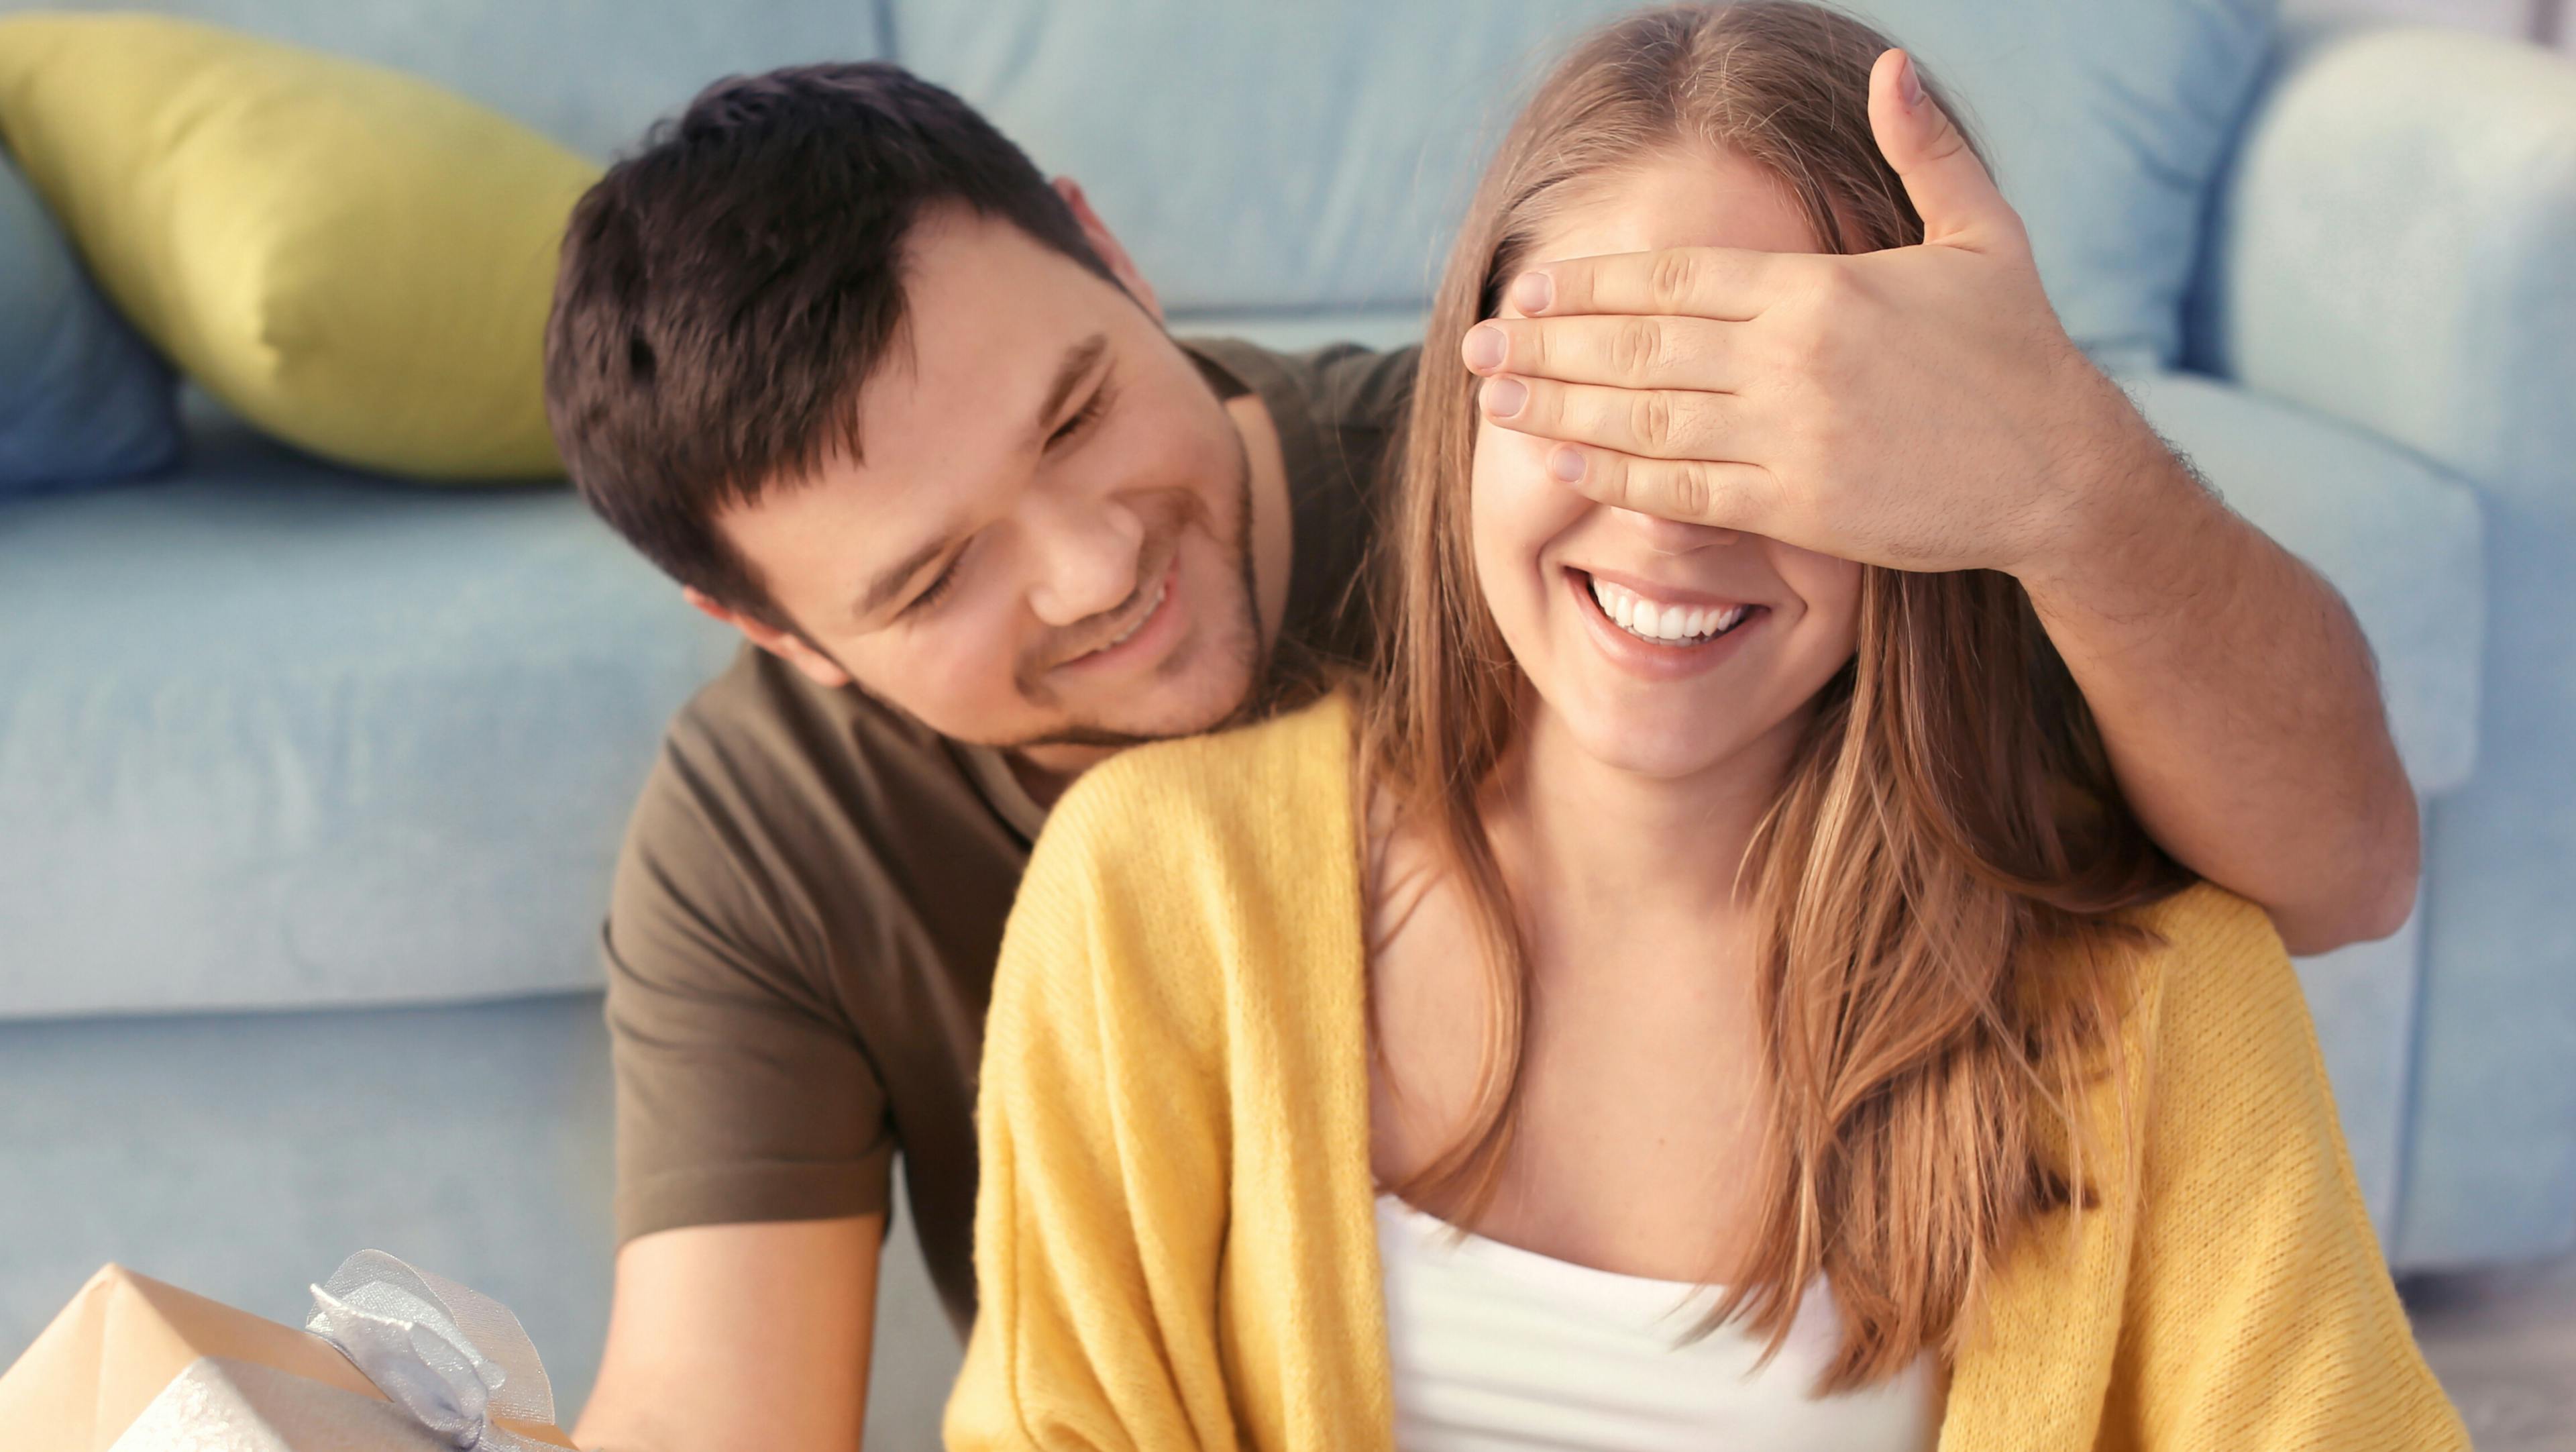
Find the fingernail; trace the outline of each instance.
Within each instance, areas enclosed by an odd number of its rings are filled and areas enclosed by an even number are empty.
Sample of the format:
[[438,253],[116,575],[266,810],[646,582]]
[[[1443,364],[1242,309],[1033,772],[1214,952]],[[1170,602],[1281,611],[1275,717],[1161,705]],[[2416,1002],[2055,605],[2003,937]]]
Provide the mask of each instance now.
[[1481,371],[1501,366],[1506,350],[1506,340],[1500,329],[1489,324],[1478,324],[1466,334],[1463,349],[1464,362],[1472,369]]
[[1924,99],[1924,89],[1913,57],[1909,51],[1904,53],[1901,63],[1902,73],[1901,82],[1903,99],[1909,109],[1919,108]]
[[1541,272],[1525,272],[1513,282],[1508,293],[1509,300],[1521,313],[1534,315],[1545,310],[1552,303],[1553,291],[1552,278]]
[[1574,484],[1582,478],[1585,471],[1585,461],[1580,451],[1569,447],[1560,446],[1550,456],[1549,469],[1554,478],[1564,484]]
[[1482,398],[1488,415],[1497,418],[1509,418],[1519,413],[1527,400],[1528,392],[1527,386],[1517,379],[1505,377],[1490,379],[1483,385]]

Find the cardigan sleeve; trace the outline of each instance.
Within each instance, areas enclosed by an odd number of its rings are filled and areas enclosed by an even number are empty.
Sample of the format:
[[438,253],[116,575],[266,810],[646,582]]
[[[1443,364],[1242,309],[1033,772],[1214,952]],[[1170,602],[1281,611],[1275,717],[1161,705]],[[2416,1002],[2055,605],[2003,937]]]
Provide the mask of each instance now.
[[1114,764],[1095,770],[1057,808],[1022,885],[998,962],[977,1106],[981,1168],[975,1255],[981,1309],[946,1416],[950,1449],[1073,1449],[1231,1452],[1237,1443],[1218,1351],[1218,1276],[1226,1223],[1226,1135],[1216,1013],[1187,974],[1150,981],[1157,966],[1208,961],[1188,948],[1191,892],[1159,869],[1151,802],[1134,789],[1140,778]]
[[2169,942],[2153,1031],[2137,1230],[2102,1444],[2166,1452],[2277,1452],[2293,1449],[2467,1449],[2467,1435],[2417,1348],[2367,1217],[2342,1137],[2303,994],[2277,936],[2259,908],[2212,888],[2199,886],[2170,904],[2159,926]]

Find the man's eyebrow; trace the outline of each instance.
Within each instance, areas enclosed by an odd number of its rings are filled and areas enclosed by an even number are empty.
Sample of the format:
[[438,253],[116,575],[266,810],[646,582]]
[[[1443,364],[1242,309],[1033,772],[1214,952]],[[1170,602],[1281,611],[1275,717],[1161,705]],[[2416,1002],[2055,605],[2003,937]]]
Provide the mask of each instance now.
[[952,543],[951,537],[945,532],[875,575],[853,606],[852,619],[862,621],[871,618],[899,595],[911,579],[949,549]]
[[1034,421],[1033,441],[1043,443],[1051,432],[1051,422],[1061,410],[1075,388],[1092,370],[1107,350],[1108,340],[1105,333],[1096,333],[1067,350]]

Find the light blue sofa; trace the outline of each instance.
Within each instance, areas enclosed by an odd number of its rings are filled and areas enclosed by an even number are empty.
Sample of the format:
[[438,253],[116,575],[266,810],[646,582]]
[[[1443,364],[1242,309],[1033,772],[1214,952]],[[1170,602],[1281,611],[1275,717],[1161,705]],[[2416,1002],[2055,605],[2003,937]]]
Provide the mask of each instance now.
[[[664,718],[732,647],[558,489],[450,493],[353,475],[269,445],[196,399],[190,459],[177,476],[0,508],[0,1245],[0,1358],[11,1357],[92,1268],[111,1258],[277,1316],[348,1249],[377,1244],[490,1291],[519,1309],[574,1409],[594,1371],[608,1288],[609,1103],[591,948],[615,842]],[[2424,906],[2398,937],[2302,965],[2368,1199],[2401,1270],[2544,1256],[2576,1234],[2576,540],[2576,68],[2508,44],[2417,31],[2280,33],[2252,0],[1886,0],[1865,6],[1965,96],[2031,226],[2060,312],[2231,500],[2342,588],[2377,648],[2399,743],[2431,828]],[[1606,3],[1209,7],[1178,0],[1058,7],[1039,0],[459,5],[418,0],[192,0],[160,6],[422,71],[604,157],[716,74],[826,57],[893,56],[982,104],[1045,165],[1078,176],[1189,326],[1278,342],[1410,339],[1444,233],[1522,79]],[[879,1352],[876,1446],[925,1446],[955,1349],[907,1249],[890,1266]]]

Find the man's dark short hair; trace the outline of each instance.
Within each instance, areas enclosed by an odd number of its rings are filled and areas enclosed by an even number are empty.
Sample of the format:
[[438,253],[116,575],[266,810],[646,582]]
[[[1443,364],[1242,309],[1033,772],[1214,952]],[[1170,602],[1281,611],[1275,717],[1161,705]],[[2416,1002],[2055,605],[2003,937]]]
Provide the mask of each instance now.
[[903,244],[926,207],[960,202],[1115,281],[1066,203],[1024,154],[959,97],[888,63],[809,65],[715,82],[674,118],[660,122],[579,201],[569,221],[544,345],[548,421],[575,486],[598,513],[672,578],[768,625],[793,630],[754,569],[714,526],[718,513],[755,500],[769,483],[811,474],[835,447],[858,453],[856,397],[904,326]]

